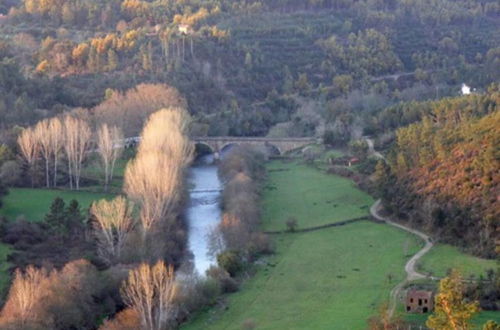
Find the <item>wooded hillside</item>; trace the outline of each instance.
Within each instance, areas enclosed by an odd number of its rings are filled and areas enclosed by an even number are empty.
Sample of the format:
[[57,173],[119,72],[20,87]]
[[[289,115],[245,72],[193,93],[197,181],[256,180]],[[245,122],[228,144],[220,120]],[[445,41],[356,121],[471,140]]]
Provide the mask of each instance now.
[[390,169],[378,165],[377,174],[383,188],[383,195],[393,211],[406,218],[417,227],[425,228],[436,233],[438,238],[446,242],[458,243],[476,253],[490,257],[494,256],[495,244],[499,244],[500,224],[500,211],[498,198],[500,190],[500,114],[498,107],[500,100],[500,92],[497,86],[492,86],[486,95],[476,95],[442,100],[429,104],[430,111],[423,114],[423,120],[397,130],[397,141],[389,161]]

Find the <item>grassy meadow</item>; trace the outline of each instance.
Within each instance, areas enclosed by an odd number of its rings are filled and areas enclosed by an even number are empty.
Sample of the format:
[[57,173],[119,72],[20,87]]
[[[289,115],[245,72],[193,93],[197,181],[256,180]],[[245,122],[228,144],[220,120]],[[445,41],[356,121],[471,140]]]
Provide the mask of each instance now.
[[11,188],[8,195],[3,198],[3,206],[0,210],[0,214],[10,220],[14,220],[21,215],[30,221],[42,221],[45,215],[49,210],[51,204],[56,197],[60,197],[64,200],[66,204],[75,198],[79,203],[82,210],[88,208],[93,201],[103,198],[111,198],[112,194],[94,193],[83,191],[76,191],[49,189]]
[[368,215],[369,208],[373,202],[372,197],[356,188],[351,180],[326,174],[308,166],[295,163],[276,162],[269,163],[268,168],[269,176],[265,186],[262,206],[263,210],[263,218],[262,225],[264,230],[286,230],[286,220],[291,217],[296,218],[299,229],[317,226]]
[[246,282],[239,292],[227,297],[227,309],[215,308],[201,315],[183,329],[241,329],[244,322],[252,322],[260,329],[365,329],[370,316],[376,314],[380,304],[388,299],[390,290],[405,277],[404,266],[407,259],[406,254],[416,252],[421,246],[413,236],[384,225],[364,221],[357,223],[302,234],[284,234],[276,238],[277,248],[276,255],[268,260],[266,266],[260,266],[256,276]]
[[444,244],[436,244],[420,261],[420,262],[417,266],[420,272],[433,274],[433,276],[442,277],[446,276],[449,269],[456,269],[466,278],[473,276],[477,278],[481,275],[485,276],[488,269],[495,269],[499,266],[495,260],[484,259],[463,253],[456,247]]

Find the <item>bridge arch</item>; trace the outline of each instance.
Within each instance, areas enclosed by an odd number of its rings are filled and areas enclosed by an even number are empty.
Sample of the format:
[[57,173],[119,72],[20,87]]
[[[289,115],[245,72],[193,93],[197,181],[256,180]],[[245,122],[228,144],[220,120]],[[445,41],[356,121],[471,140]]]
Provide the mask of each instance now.
[[274,156],[278,156],[282,155],[282,151],[281,150],[277,145],[269,143],[265,144],[266,151],[267,151],[269,155]]
[[240,146],[241,144],[238,142],[230,142],[223,144],[220,148],[220,153],[222,154],[229,151],[234,147],[236,146]]

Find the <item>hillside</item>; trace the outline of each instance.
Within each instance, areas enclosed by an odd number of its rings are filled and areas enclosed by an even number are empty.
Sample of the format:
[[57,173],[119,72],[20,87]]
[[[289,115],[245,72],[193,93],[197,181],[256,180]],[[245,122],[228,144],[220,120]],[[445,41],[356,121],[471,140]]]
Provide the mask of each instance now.
[[[174,2],[129,0],[123,1],[24,0],[9,3],[12,7],[0,23],[2,67],[28,77],[28,93],[7,84],[2,94],[6,96],[5,107],[13,123],[42,116],[47,112],[30,113],[35,108],[56,112],[62,108],[91,107],[102,101],[106,88],[124,90],[142,82],[163,82],[176,87],[187,99],[191,113],[205,126],[208,134],[264,135],[277,123],[306,120],[291,100],[311,99],[318,103],[316,111],[327,120],[327,128],[341,135],[351,135],[353,131],[339,128],[339,121],[321,108],[336,108],[335,117],[346,114],[362,119],[360,113],[375,112],[400,101],[428,99],[456,93],[458,84],[465,82],[477,88],[484,88],[499,77],[500,7],[495,1],[383,1],[379,2],[361,1],[283,1],[275,2],[209,0]],[[34,97],[30,89],[41,90],[55,84],[62,86],[52,98],[41,101]],[[304,128],[307,123],[287,134],[308,135],[315,130]],[[271,93],[276,93],[279,102],[270,101]],[[13,59],[19,69],[6,59]]]
[[415,226],[432,231],[443,241],[461,245],[478,254],[491,257],[495,255],[495,244],[498,244],[498,232],[500,216],[497,197],[500,185],[498,144],[500,140],[500,114],[498,110],[499,94],[497,87],[492,87],[486,95],[446,99],[430,104],[430,111],[422,115],[423,120],[397,130],[397,136],[390,163],[390,172],[378,165],[377,173],[385,199],[394,211],[406,218]]

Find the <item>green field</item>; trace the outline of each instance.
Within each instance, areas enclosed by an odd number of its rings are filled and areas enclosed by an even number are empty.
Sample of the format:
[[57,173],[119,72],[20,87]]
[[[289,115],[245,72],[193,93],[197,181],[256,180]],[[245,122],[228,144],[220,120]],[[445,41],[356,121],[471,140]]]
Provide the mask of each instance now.
[[[240,292],[228,296],[228,310],[215,309],[203,314],[185,327],[185,329],[240,329],[245,321],[251,320],[256,324],[258,329],[365,329],[367,325],[366,320],[377,311],[379,304],[388,299],[390,290],[404,277],[405,254],[414,252],[420,248],[414,237],[390,227],[365,221],[357,223],[301,234],[282,234],[277,240],[277,252],[275,257],[269,260],[269,266],[262,266],[255,277],[245,283]],[[388,280],[388,273],[393,276],[392,282]]]
[[[277,247],[276,254],[267,260],[267,265],[261,265],[255,277],[247,281],[239,292],[228,296],[227,308],[215,308],[199,315],[184,329],[241,329],[244,322],[252,322],[260,329],[364,329],[367,325],[366,320],[377,311],[379,304],[388,299],[390,290],[404,278],[404,266],[408,255],[417,251],[421,246],[421,242],[411,235],[391,227],[366,221],[301,234],[283,234],[274,236]],[[365,207],[373,200],[369,196],[353,187],[349,181],[339,177],[325,175],[305,166],[289,163],[273,162],[268,165],[269,173],[269,185],[275,188],[264,193],[264,223],[267,228],[283,228],[284,219],[291,215],[296,216],[302,226],[311,226],[369,214]],[[335,208],[327,202],[333,200],[339,205]],[[276,169],[289,169],[286,171],[276,171]],[[390,273],[392,280],[387,277]]]
[[[500,323],[500,312],[496,311],[482,311],[475,315],[471,323],[474,328],[470,330],[481,330],[483,326],[487,321],[492,320],[497,321],[495,322]],[[415,325],[421,326],[423,327],[429,315],[421,314],[404,314],[406,320],[411,323]]]
[[263,208],[263,230],[286,230],[285,222],[289,217],[293,217],[298,221],[298,229],[317,226],[368,215],[368,210],[373,201],[371,197],[356,188],[351,180],[323,173],[313,168],[295,163],[272,162],[268,165],[269,177],[264,189]]
[[82,210],[88,208],[93,201],[103,198],[110,198],[113,196],[109,194],[72,191],[64,190],[42,189],[20,188],[11,188],[8,195],[3,198],[3,206],[0,210],[0,214],[6,217],[10,220],[14,220],[20,216],[24,216],[27,220],[34,221],[39,221],[43,220],[45,215],[48,211],[53,200],[57,197],[61,197],[67,203],[74,199],[80,203]]
[[437,244],[423,257],[417,266],[420,271],[424,273],[431,273],[433,276],[442,277],[446,276],[449,269],[457,269],[466,279],[472,275],[477,278],[481,275],[485,276],[487,269],[496,269],[498,266],[497,261],[478,258],[459,251],[458,247],[442,244]]

